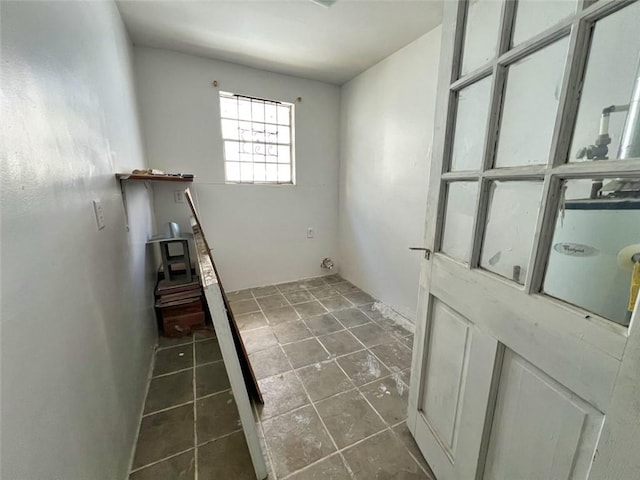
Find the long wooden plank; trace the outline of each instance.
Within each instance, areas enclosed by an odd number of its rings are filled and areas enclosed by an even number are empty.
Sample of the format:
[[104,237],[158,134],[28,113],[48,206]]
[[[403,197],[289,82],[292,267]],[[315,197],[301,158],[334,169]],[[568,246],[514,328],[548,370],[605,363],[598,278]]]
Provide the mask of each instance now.
[[201,240],[206,253],[209,256],[213,271],[209,274],[215,277],[210,280],[215,281],[219,286],[230,327],[234,343],[239,354],[240,363],[247,387],[250,392],[260,403],[264,403],[262,395],[246,349],[242,340],[238,326],[233,313],[220,276],[215,264],[210,246],[207,241],[189,189],[185,189],[185,195],[194,220],[199,231]]
[[202,231],[196,219],[192,217],[192,226],[200,271],[203,283],[203,288],[218,340],[224,363],[234,397],[237,406],[245,437],[257,479],[261,480],[267,477],[268,473],[248,392],[246,378],[243,373],[237,347],[233,337],[231,325],[224,306],[223,291],[216,275],[210,252],[207,247],[206,240]]

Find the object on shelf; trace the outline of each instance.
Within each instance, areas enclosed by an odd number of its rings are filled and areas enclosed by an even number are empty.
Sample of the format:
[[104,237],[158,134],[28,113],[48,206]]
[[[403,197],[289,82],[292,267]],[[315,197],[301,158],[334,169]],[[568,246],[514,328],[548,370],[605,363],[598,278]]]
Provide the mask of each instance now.
[[[134,170],[130,173],[116,173],[116,178],[121,181],[128,180],[151,181],[180,182],[193,182],[194,178],[194,175],[190,173],[166,173],[153,169],[146,169],[144,170]],[[161,172],[159,173],[149,173],[151,172]]]

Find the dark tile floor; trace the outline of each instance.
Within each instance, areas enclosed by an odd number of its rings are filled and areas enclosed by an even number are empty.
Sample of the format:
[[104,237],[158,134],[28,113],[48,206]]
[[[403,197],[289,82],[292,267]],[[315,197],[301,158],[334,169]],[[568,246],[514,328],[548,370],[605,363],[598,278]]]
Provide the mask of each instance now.
[[[374,299],[337,275],[234,292],[228,295],[265,400],[264,406],[256,406],[256,415],[271,479],[311,480],[318,479],[433,479],[405,424],[411,357],[412,334],[373,309]],[[161,339],[141,427],[131,479],[254,479],[254,474],[216,339],[200,333],[194,339],[178,340]]]

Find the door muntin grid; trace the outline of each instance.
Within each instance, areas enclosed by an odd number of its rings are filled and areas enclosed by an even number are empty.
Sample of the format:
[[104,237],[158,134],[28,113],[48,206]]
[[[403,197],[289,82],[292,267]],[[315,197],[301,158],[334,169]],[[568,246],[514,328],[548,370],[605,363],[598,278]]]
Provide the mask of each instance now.
[[[439,212],[434,245],[437,252],[446,253],[442,248],[446,226],[446,191],[451,182],[458,181],[478,182],[480,189],[476,205],[470,262],[468,268],[479,268],[490,198],[490,185],[495,181],[539,181],[543,186],[536,227],[524,280],[524,287],[514,281],[513,286],[532,294],[541,293],[546,265],[549,258],[557,208],[564,180],[571,178],[588,178],[607,171],[609,176],[640,174],[640,159],[633,159],[624,164],[614,161],[607,165],[587,163],[574,167],[567,164],[567,155],[580,99],[574,88],[582,81],[595,26],[598,21],[634,4],[634,2],[600,5],[580,1],[576,12],[534,38],[511,47],[515,13],[514,2],[503,2],[501,15],[502,21],[496,56],[471,72],[463,70],[460,77],[454,74],[460,66],[454,61],[447,121],[447,142],[444,149],[445,157],[443,162],[444,172],[441,177]],[[539,165],[514,166],[507,168],[493,168],[493,162],[499,137],[499,124],[508,70],[514,62],[539,51],[564,38],[568,45],[564,73],[547,161]],[[490,112],[477,112],[478,116],[488,113],[489,118],[483,153],[483,162],[478,170],[457,171],[452,164],[454,122],[458,96],[460,91],[490,77],[492,84]],[[462,34],[457,48],[459,54],[464,47]],[[461,2],[460,8],[467,8],[466,2]]]

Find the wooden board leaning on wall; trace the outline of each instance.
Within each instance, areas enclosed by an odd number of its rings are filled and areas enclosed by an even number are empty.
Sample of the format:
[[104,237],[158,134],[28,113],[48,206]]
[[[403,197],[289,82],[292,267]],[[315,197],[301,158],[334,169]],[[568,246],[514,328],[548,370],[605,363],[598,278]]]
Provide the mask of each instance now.
[[[189,189],[187,188],[184,193],[192,215],[193,223],[194,240],[201,269],[202,284],[205,289],[217,284],[220,290],[224,303],[231,332],[247,389],[254,398],[261,403],[265,403],[252,367],[238,327],[213,257],[212,251],[207,241]],[[210,312],[212,316],[214,312]]]

